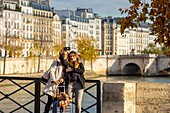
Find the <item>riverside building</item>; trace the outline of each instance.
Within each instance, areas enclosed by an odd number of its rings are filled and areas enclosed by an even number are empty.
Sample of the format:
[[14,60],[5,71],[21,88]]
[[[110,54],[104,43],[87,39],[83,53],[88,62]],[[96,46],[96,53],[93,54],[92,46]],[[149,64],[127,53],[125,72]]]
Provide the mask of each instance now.
[[154,39],[157,37],[154,35],[150,35],[151,31],[148,24],[140,23],[141,24],[136,27],[138,28],[131,28],[125,29],[124,33],[122,35],[120,31],[120,26],[118,23],[118,18],[107,17],[102,19],[102,48],[103,54],[114,55],[120,55],[137,54],[141,54],[142,50],[143,52],[144,48],[146,48],[149,43],[154,43]]
[[[15,47],[17,43],[18,44],[22,45],[20,52],[20,56],[25,57],[32,56],[32,55],[36,56],[40,54],[40,52],[42,52],[41,54],[48,56],[51,56],[53,53],[53,48],[52,48],[54,44],[53,41],[53,24],[53,10],[48,4],[49,1],[41,5],[41,1],[21,0],[15,0],[11,1],[5,0],[3,3],[4,10],[2,11],[3,15],[3,18],[1,15],[0,20],[1,24],[0,25],[0,41],[1,45],[2,45],[9,41],[4,41],[7,36],[7,40],[9,40],[8,36],[9,37],[15,37]],[[4,56],[4,47],[1,46],[1,56]],[[11,45],[11,43],[14,43],[14,40],[10,39],[10,43],[9,45]],[[13,53],[12,53],[11,57],[14,57]],[[9,48],[8,51],[8,55],[6,56],[9,56]],[[17,41],[16,43],[16,36],[18,40]],[[45,50],[44,52],[41,51]]]
[[21,38],[22,32],[22,17],[21,8],[20,8],[17,0],[12,1],[4,0],[2,4],[3,7],[1,8],[3,9],[1,14],[2,14],[0,18],[0,50],[0,56],[4,57],[5,55],[5,51],[8,47],[7,55],[8,57],[17,56],[22,53],[21,52],[20,50],[22,45],[22,36]]
[[[77,8],[75,11],[71,10],[56,10],[54,13],[54,9],[49,7],[49,1],[31,0],[16,0],[10,1],[6,0],[1,3],[1,9],[0,24],[0,56],[5,56],[5,51],[4,44],[13,45],[12,51],[15,45],[16,49],[12,52],[8,47],[7,56],[15,57],[15,54],[20,54],[19,56],[25,57],[32,56],[38,56],[41,51],[42,56],[54,56],[57,54],[54,49],[56,46],[60,45],[64,46],[69,47],[73,50],[77,51],[77,38],[84,37],[92,37],[96,39],[96,42],[92,43],[101,51],[100,55],[118,55],[141,54],[142,49],[143,51],[149,43],[153,43],[156,36],[150,34],[151,31],[148,24],[141,24],[137,28],[133,28],[126,29],[122,35],[120,32],[120,26],[118,23],[118,18],[106,17],[108,18],[102,18],[95,13],[93,11],[91,8]],[[18,46],[21,49],[17,49]]]
[[77,51],[77,44],[76,42],[78,37],[83,37],[88,36],[86,37],[91,37],[91,36],[96,39],[97,42],[95,44],[98,49],[101,49],[101,20],[97,14],[93,13],[93,10],[91,8],[87,9],[83,8],[77,8],[76,11],[68,10],[57,10],[55,11],[59,16],[62,22],[62,41],[64,46],[68,46],[73,50]]

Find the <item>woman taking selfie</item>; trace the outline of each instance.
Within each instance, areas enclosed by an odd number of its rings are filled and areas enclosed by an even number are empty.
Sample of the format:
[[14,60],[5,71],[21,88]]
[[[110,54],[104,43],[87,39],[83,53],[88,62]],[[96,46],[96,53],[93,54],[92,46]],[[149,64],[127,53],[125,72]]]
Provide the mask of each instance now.
[[77,52],[73,51],[72,50],[69,54],[68,59],[68,61],[63,64],[65,68],[65,75],[64,77],[66,89],[66,92],[71,98],[73,93],[74,95],[75,93],[75,101],[76,107],[75,112],[77,113],[81,113],[81,107],[83,95],[85,85],[84,70],[85,72],[84,66],[79,60],[79,58]]

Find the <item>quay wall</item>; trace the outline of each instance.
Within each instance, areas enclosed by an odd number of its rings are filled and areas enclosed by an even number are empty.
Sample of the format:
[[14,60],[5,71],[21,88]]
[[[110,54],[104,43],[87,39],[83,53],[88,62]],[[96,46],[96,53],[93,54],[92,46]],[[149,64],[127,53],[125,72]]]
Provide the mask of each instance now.
[[121,82],[115,83],[111,82],[109,83],[103,83],[103,92],[102,97],[103,95],[102,102],[102,113],[169,113],[170,111],[170,84],[162,83],[151,83],[147,82],[129,83],[119,83]]
[[[6,58],[5,74],[18,74],[33,73],[37,73],[38,69],[38,58]],[[101,58],[97,60],[98,61],[93,62],[93,68],[92,70],[96,73],[101,75],[105,75],[106,73],[106,62],[105,58]],[[40,71],[43,72],[49,68],[54,59],[48,58],[42,58],[40,61]],[[0,58],[0,74],[3,74],[4,63],[4,59],[2,58]],[[89,61],[85,61],[84,63],[83,61],[85,68],[85,70],[91,70],[91,63]]]
[[[140,68],[138,69],[142,72],[140,73],[143,74],[147,72],[151,74],[155,74],[160,71],[166,68],[169,68],[170,63],[170,59],[169,57],[161,56],[156,56],[138,55],[133,56],[123,55],[117,55],[113,56],[109,56],[109,57],[104,56],[100,56],[97,60],[92,63],[92,67],[90,61],[86,61],[84,62],[82,61],[85,67],[85,70],[91,70],[95,72],[96,74],[101,75],[106,75],[106,72],[108,72],[108,74],[123,74],[124,72],[124,68],[129,64],[134,64]],[[38,67],[38,57],[34,58],[6,58],[6,62],[5,71],[6,74],[10,74],[29,73],[37,73]],[[40,71],[43,72],[49,68],[54,59],[50,58],[41,58],[40,63]],[[3,74],[4,62],[4,58],[0,58],[0,74]]]

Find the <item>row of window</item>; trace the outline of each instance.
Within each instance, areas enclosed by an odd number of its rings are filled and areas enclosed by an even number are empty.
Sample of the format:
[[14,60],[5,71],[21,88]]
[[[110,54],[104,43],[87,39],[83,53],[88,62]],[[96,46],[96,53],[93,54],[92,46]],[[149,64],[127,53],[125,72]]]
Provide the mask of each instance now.
[[[96,31],[95,35],[100,35],[100,31]],[[90,34],[94,34],[93,30],[90,30]]]
[[14,20],[16,20],[20,18],[20,14],[19,13],[15,13],[7,12],[5,13],[4,14],[4,18],[8,19],[11,18]]
[[33,14],[39,16],[48,17],[52,18],[53,17],[53,13],[46,12],[34,11],[33,10]]
[[135,37],[148,38],[149,36],[149,34],[143,33],[130,33],[130,37]]

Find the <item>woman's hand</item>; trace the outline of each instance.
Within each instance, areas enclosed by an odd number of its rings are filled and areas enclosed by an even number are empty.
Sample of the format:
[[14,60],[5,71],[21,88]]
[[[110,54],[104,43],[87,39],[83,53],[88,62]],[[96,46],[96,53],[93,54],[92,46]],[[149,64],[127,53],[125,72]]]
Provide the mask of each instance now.
[[60,83],[63,83],[64,81],[63,77],[62,79],[61,77],[59,80]]
[[71,72],[72,70],[72,68],[68,68],[67,67],[66,72]]
[[62,48],[59,53],[60,55],[64,53],[64,50]]
[[53,82],[57,85],[61,84],[60,83],[60,81],[59,82],[58,80]]

